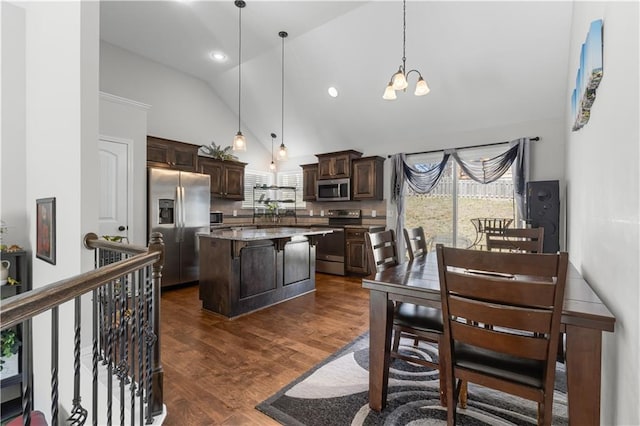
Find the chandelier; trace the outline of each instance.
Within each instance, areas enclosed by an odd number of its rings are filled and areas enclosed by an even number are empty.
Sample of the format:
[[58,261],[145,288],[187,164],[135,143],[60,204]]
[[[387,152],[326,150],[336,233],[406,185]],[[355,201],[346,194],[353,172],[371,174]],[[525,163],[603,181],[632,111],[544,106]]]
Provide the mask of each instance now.
[[396,73],[392,75],[391,79],[386,88],[383,95],[383,99],[388,100],[394,100],[397,98],[396,91],[401,90],[406,90],[408,86],[408,76],[413,72],[417,73],[419,77],[416,86],[414,93],[417,96],[422,96],[429,93],[430,89],[419,71],[415,69],[406,72],[406,0],[403,0],[403,50],[402,63]]

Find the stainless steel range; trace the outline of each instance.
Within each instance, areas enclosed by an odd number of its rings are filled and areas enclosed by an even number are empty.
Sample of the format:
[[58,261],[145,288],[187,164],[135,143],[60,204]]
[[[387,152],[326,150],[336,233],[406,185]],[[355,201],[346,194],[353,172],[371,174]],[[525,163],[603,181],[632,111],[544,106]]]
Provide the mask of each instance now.
[[327,226],[333,228],[334,232],[326,235],[318,240],[316,248],[316,271],[326,273],[337,275],[345,275],[345,236],[344,227],[348,225],[362,225],[361,210],[357,209],[334,209],[327,211],[328,222]]

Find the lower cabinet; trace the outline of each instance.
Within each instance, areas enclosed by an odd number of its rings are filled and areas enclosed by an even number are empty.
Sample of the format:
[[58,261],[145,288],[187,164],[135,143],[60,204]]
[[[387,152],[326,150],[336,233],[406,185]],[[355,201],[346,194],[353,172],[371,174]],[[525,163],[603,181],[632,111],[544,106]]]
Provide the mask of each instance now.
[[365,239],[365,234],[368,229],[364,228],[360,228],[356,229],[345,229],[345,236],[346,247],[345,256],[345,268],[347,273],[365,274],[369,274],[368,263]]

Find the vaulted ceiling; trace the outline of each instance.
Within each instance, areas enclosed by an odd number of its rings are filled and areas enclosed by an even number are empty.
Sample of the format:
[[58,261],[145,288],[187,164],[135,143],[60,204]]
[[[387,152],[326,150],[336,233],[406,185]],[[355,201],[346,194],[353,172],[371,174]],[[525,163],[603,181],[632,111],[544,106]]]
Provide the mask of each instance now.
[[[281,63],[282,41],[278,34],[282,29],[290,33],[285,43],[285,140],[293,157],[350,148],[363,150],[367,153],[396,152],[443,134],[504,126],[509,124],[563,117],[566,103],[570,29],[572,2],[407,1],[406,51],[407,69],[418,69],[432,88],[428,95],[418,98],[409,90],[394,101],[383,101],[382,94],[392,74],[397,70],[402,58],[402,1],[271,1],[249,0],[242,13],[242,125],[256,135],[279,133],[281,122]],[[107,1],[101,3],[101,38],[110,43],[206,81],[233,112],[238,110],[238,9],[231,0],[223,1]],[[211,50],[221,50],[229,56],[225,63],[215,63],[207,56]],[[327,88],[334,85],[340,92],[337,98],[328,97]],[[410,90],[416,80],[413,74],[410,78]]]

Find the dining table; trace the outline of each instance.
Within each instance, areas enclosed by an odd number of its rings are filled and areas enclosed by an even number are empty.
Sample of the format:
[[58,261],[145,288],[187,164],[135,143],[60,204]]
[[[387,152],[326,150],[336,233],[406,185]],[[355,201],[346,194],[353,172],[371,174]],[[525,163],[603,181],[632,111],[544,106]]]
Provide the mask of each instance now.
[[[566,336],[565,357],[569,419],[570,425],[600,425],[601,364],[602,332],[614,332],[615,318],[575,267],[570,262],[568,267],[561,322],[561,330]],[[381,411],[386,405],[387,397],[392,325],[395,302],[407,302],[425,306],[441,308],[441,299],[436,252],[434,251],[362,279],[362,286],[370,290],[369,406],[372,410]]]

